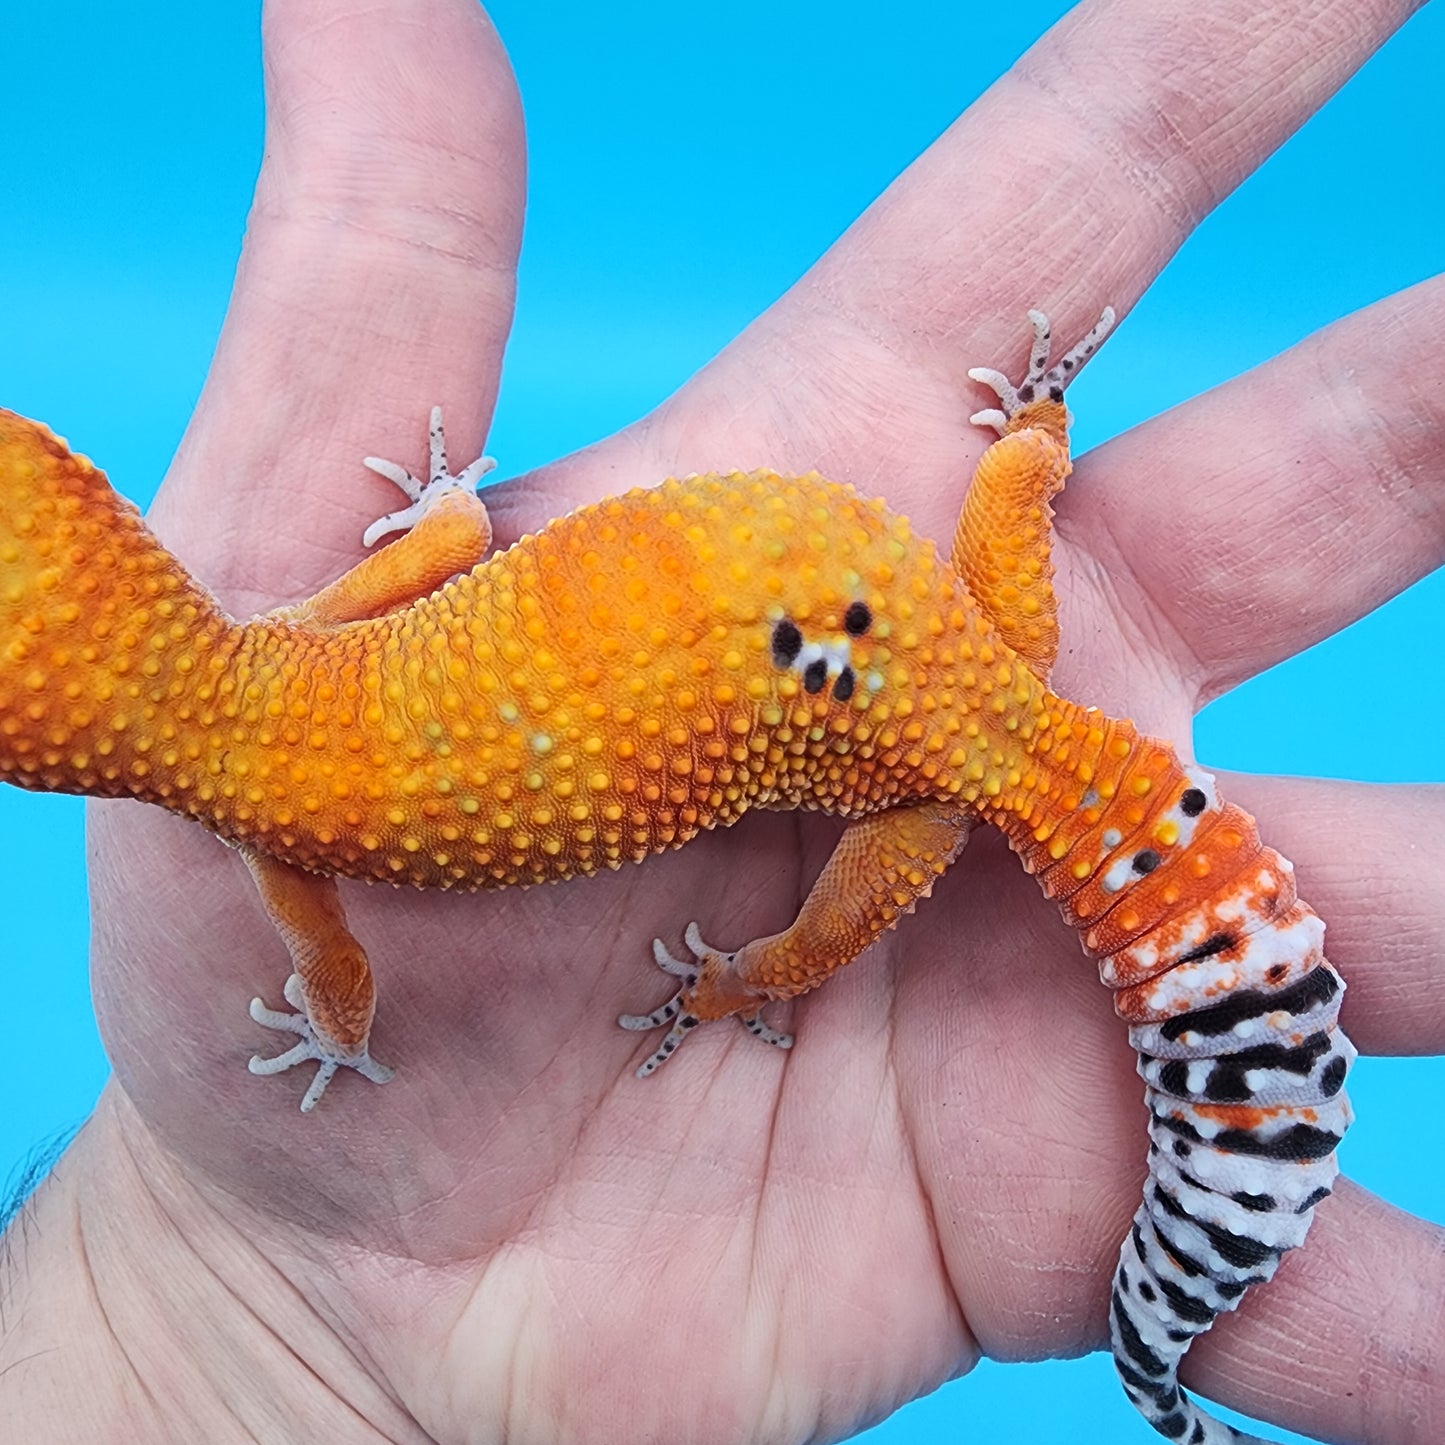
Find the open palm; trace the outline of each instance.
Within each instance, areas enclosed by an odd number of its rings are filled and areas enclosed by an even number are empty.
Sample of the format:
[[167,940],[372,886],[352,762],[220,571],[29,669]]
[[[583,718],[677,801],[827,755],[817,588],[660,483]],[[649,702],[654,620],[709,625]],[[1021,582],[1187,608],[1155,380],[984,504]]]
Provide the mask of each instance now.
[[[263,1439],[784,1441],[843,1436],[988,1354],[1017,1359],[1101,1346],[1110,1271],[1143,1177],[1144,1113],[1126,1034],[1078,947],[996,837],[980,833],[920,912],[835,982],[791,1009],[798,1047],[783,1055],[724,1025],[704,1030],[652,1081],[631,1077],[644,1046],[613,1023],[668,992],[648,960],[655,933],[676,946],[687,921],[729,949],[789,922],[837,835],[828,819],[763,815],[638,868],[556,888],[459,898],[345,887],[342,898],[379,974],[375,1054],[401,1071],[387,1089],[343,1077],[311,1118],[296,1112],[301,1080],[250,1078],[244,1059],[273,1043],[245,1019],[252,993],[277,1000],[288,963],[239,859],[188,824],[128,803],[95,809],[96,989],[116,1078],[74,1155],[137,1213],[149,1253],[143,1281],[254,1385],[226,1416]],[[796,288],[659,411],[618,436],[488,495],[503,543],[584,501],[676,473],[764,465],[852,482],[947,539],[984,436],[966,420],[987,398],[965,376],[977,364],[1020,369],[1028,305],[1048,308],[1060,338],[1080,334],[1107,300],[1126,311],[1197,220],[1316,107],[1410,10],[1408,3],[1249,6],[1093,0],[1052,33],[903,176]],[[357,464],[362,454],[418,458],[428,406],[445,405],[454,460],[481,448],[510,319],[525,177],[520,116],[502,48],[470,0],[396,0],[354,13],[334,0],[271,0],[268,151],[232,310],[207,390],[154,514],[162,538],[239,615],[305,596],[355,561],[363,526],[395,503]],[[1127,435],[1080,463],[1060,521],[1061,691],[1180,741],[1200,701],[1343,625],[1440,563],[1445,535],[1445,396],[1410,384],[1445,363],[1445,288],[1437,283],[1340,324],[1257,373]],[[1209,1394],[1320,1436],[1383,1441],[1436,1438],[1445,1426],[1438,1305],[1445,1283],[1439,1233],[1346,1185],[1281,1276],[1193,1351],[1184,1375]],[[1445,943],[1438,794],[1239,779],[1229,789],[1300,868],[1301,890],[1330,923],[1330,956],[1352,983],[1346,1023],[1365,1051],[1431,1051],[1445,1034],[1445,993],[1427,971]],[[1387,1268],[1403,1282],[1378,1306],[1364,1283]],[[1401,921],[1396,941],[1367,938],[1383,907]]]

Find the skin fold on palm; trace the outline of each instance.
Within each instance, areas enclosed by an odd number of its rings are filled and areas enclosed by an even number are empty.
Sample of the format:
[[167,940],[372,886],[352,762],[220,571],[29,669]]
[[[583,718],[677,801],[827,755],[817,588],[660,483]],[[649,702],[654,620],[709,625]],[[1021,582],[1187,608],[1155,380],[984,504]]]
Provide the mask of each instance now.
[[[127,1353],[96,1349],[96,1376],[143,1379],[155,1413],[211,1421],[204,1437],[394,1441],[839,1438],[987,1355],[1031,1359],[1103,1346],[1109,1275],[1144,1172],[1141,1085],[1107,990],[1000,839],[981,829],[930,902],[829,987],[768,1019],[799,1034],[786,1057],[727,1027],[705,1030],[653,1081],[632,1078],[640,1048],[611,1021],[658,987],[647,946],[693,919],[727,948],[789,922],[838,835],[826,818],[761,815],[638,868],[553,888],[455,898],[348,887],[344,900],[384,990],[375,1050],[405,1075],[380,1091],[344,1079],[314,1119],[245,1069],[248,998],[284,978],[285,957],[240,861],[195,828],[153,810],[106,803],[93,809],[96,997],[116,1079],[35,1214],[84,1240],[84,1265],[36,1251],[27,1286],[40,1339],[83,1271]],[[1408,3],[1241,6],[1095,0],[1057,27],[900,178],[798,285],[658,412],[595,447],[487,494],[502,544],[587,500],[676,473],[765,465],[852,481],[946,541],[984,436],[966,418],[989,399],[965,375],[974,364],[1020,367],[1024,310],[1045,304],[1061,337],[1081,334],[1107,300],[1126,312],[1188,232],[1410,13]],[[470,0],[401,0],[368,9],[322,0],[275,0],[268,9],[268,151],[228,322],[203,399],[152,517],[163,541],[239,615],[306,596],[355,561],[362,529],[392,502],[357,466],[365,453],[413,459],[428,406],[445,405],[454,457],[481,450],[510,319],[525,186],[521,114],[501,44]],[[1343,321],[1257,371],[1083,457],[1059,510],[1060,689],[1180,741],[1202,701],[1351,621],[1439,563],[1445,546],[1445,286],[1431,282]],[[1326,1439],[1435,1439],[1445,1416],[1440,1232],[1345,1184],[1275,1282],[1193,1349],[1183,1377],[1207,1395]],[[1345,1020],[1363,1052],[1436,1052],[1445,1033],[1439,791],[1237,778],[1222,783],[1299,868],[1351,990]],[[60,1387],[43,1363],[10,1385],[34,1409]],[[1371,930],[1381,915],[1398,925],[1383,953]]]

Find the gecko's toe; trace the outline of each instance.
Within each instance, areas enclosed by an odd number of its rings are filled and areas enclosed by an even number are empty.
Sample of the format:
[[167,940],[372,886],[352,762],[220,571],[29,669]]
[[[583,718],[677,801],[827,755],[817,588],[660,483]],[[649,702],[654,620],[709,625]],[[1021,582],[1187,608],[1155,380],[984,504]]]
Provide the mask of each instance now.
[[[749,1013],[734,1003],[714,1009],[716,999],[714,986],[719,977],[733,975],[740,955],[711,948],[702,937],[696,921],[688,925],[683,936],[692,959],[676,959],[660,938],[653,941],[653,958],[659,968],[682,981],[682,986],[663,1005],[646,1015],[623,1014],[617,1019],[623,1029],[642,1032],[671,1023],[671,1027],[656,1049],[635,1071],[638,1078],[650,1076],[675,1052],[690,1031],[703,1021],[702,1014],[711,1019],[734,1014],[749,1034],[782,1049],[792,1048],[793,1037],[762,1023],[755,999]],[[698,1012],[700,982],[710,1004]]]
[[405,466],[380,458],[368,456],[362,460],[365,466],[394,483],[409,498],[411,505],[380,518],[369,526],[363,535],[363,546],[370,547],[390,533],[410,531],[439,497],[449,492],[475,493],[480,479],[497,466],[495,458],[482,455],[456,475],[450,472],[446,454],[444,433],[440,406],[431,410],[429,432],[429,470],[426,482],[419,481]]
[[346,1050],[334,1044],[315,1029],[305,1011],[300,977],[294,974],[287,980],[285,996],[299,1011],[290,1013],[269,1009],[260,998],[252,998],[249,1008],[251,1018],[265,1027],[298,1036],[298,1041],[283,1053],[273,1056],[253,1055],[247,1064],[251,1074],[265,1076],[280,1073],[305,1062],[316,1061],[320,1067],[302,1099],[301,1112],[311,1112],[333,1078],[341,1068],[353,1069],[373,1083],[385,1084],[395,1076],[395,1070],[373,1059],[365,1040],[358,1049]]
[[777,1030],[764,1023],[758,1013],[750,1016],[739,1015],[739,1021],[746,1030],[755,1037],[775,1047],[786,1050],[793,1048],[794,1038],[792,1034]]
[[1050,364],[1052,337],[1048,317],[1040,310],[1029,310],[1028,317],[1033,331],[1028,369],[1022,382],[1016,388],[1006,374],[993,368],[980,367],[968,369],[968,376],[996,393],[1001,406],[980,411],[970,417],[971,423],[990,428],[1003,435],[1013,423],[1016,416],[1037,401],[1049,400],[1059,402],[1072,378],[1097,349],[1114,325],[1116,314],[1112,307],[1105,307],[1089,332],[1056,362]]

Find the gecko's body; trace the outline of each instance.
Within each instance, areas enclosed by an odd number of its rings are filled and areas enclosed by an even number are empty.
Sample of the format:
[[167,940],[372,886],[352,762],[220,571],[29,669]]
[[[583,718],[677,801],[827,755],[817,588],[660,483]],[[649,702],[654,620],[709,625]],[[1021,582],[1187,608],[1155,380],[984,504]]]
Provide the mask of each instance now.
[[1116,1274],[1112,1320],[1115,1357],[1129,1394],[1163,1434],[1198,1445],[1236,1438],[1178,1392],[1174,1372],[1187,1343],[1299,1242],[1335,1174],[1333,1150],[1350,1117],[1341,1088],[1353,1052],[1335,1024],[1342,985],[1321,954],[1322,924],[1295,896],[1290,865],[1261,844],[1248,816],[1216,799],[1211,779],[1130,726],[1056,697],[1045,681],[1056,649],[1047,505],[1069,470],[1063,386],[1100,333],[1050,371],[1041,317],[1028,383],[1017,393],[995,373],[1001,438],[980,463],[949,558],[882,505],[819,478],[756,473],[677,480],[588,507],[483,563],[490,529],[471,489],[447,475],[438,430],[428,484],[382,466],[414,496],[411,532],[307,603],[241,625],[226,618],[91,466],[33,424],[0,414],[0,778],[27,787],[146,799],[193,818],[241,849],[296,962],[291,1016],[254,1003],[252,1016],[301,1040],[258,1073],[319,1059],[308,1108],[340,1066],[387,1079],[367,1048],[375,997],[367,959],[347,929],[331,876],[450,889],[553,881],[641,859],[759,807],[820,808],[855,819],[791,929],[728,954],[709,948],[690,927],[688,962],[654,951],[682,988],[655,1014],[623,1017],[628,1028],[673,1027],[640,1072],[658,1067],[697,1022],[736,1014],[760,1037],[789,1046],[757,1017],[765,1003],[813,988],[925,896],[980,820],[999,826],[1097,958],[1140,1052],[1152,1115],[1149,1187]]
[[[234,626],[178,578],[160,572],[156,602],[140,599],[96,651],[90,698],[67,698],[85,670],[46,657],[96,559],[93,552],[55,582],[56,605],[24,647],[31,722],[0,755],[3,780],[58,789],[134,794],[190,815],[224,838],[310,870],[419,886],[471,888],[557,880],[649,855],[759,806],[822,807],[849,815],[925,798],[998,796],[1008,780],[991,727],[969,726],[974,715],[1029,739],[1048,713],[1047,693],[975,608],[952,570],[881,505],[814,476],[788,479],[762,473],[675,481],[582,509],[396,614],[327,631],[272,617]],[[779,666],[776,636],[785,617],[800,637],[792,666]]]

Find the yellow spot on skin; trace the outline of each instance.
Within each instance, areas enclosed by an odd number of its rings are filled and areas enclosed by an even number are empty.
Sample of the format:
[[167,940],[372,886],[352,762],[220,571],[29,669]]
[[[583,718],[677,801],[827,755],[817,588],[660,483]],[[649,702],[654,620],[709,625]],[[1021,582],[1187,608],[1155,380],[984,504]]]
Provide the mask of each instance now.
[[[315,629],[272,618],[231,625],[86,473],[73,472],[75,536],[61,540],[43,479],[56,455],[0,427],[0,477],[14,475],[14,453],[40,470],[0,518],[0,581],[38,621],[0,637],[0,693],[10,675],[12,737],[0,733],[0,776],[52,768],[60,785],[95,767],[236,837],[293,841],[318,866],[367,877],[461,885],[552,878],[645,854],[758,806],[819,806],[854,814],[896,802],[963,796],[1027,838],[1044,828],[1042,848],[1083,880],[1095,860],[1069,856],[1084,814],[1057,825],[1060,796],[1097,786],[1103,813],[1122,778],[1146,770],[1160,787],[1176,775],[1149,753],[1127,762],[1137,737],[1114,724],[1076,728],[1078,714],[1049,695],[1010,646],[1016,639],[974,610],[945,563],[880,506],[816,478],[712,477],[640,491],[559,523],[468,572],[474,557],[442,558],[443,575],[467,574],[419,603],[378,590],[363,623]],[[769,635],[786,615],[813,646],[849,646],[856,691],[848,704],[803,692],[800,673],[773,664]],[[932,849],[899,857],[878,891],[876,918],[896,919],[942,867]],[[1002,572],[1019,617],[1037,614],[1037,569],[1019,522]],[[852,600],[866,601],[873,619],[865,637],[844,639],[842,617]],[[816,964],[800,957],[778,963],[780,978],[816,982]],[[328,593],[359,604],[361,584],[350,579]]]

